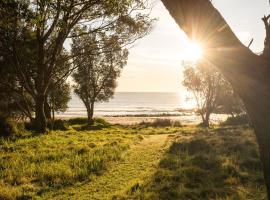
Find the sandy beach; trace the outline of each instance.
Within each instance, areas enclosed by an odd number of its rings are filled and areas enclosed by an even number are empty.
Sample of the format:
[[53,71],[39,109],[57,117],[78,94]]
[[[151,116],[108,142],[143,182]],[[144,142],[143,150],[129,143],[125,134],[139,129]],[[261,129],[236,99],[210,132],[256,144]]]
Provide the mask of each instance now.
[[[109,122],[113,124],[130,125],[137,124],[143,122],[151,122],[157,119],[168,119],[181,122],[181,124],[186,125],[195,125],[200,123],[202,121],[201,120],[200,116],[194,115],[186,115],[182,116],[145,116],[141,117],[133,116],[107,116],[105,117],[99,116],[105,119]],[[228,115],[222,115],[220,114],[218,115],[215,114],[212,116],[211,123],[216,124],[218,124],[223,121],[226,120],[227,116]]]

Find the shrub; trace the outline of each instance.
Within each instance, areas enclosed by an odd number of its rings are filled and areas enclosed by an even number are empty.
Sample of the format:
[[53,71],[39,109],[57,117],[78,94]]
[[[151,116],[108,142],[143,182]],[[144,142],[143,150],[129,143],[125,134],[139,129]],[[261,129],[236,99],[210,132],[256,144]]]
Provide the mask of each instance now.
[[228,117],[226,121],[222,122],[221,125],[230,125],[234,126],[239,125],[245,125],[250,124],[249,118],[248,118],[247,114],[241,114],[243,115],[239,115],[234,117]]
[[[104,119],[100,118],[94,118],[94,123],[91,127],[94,129],[96,128],[98,129],[106,127],[109,127],[110,125],[111,124]],[[88,119],[83,117],[78,117],[80,118],[72,118],[68,120],[68,124],[73,125],[86,125],[88,123]],[[87,126],[83,126],[86,128],[84,129],[90,128]]]
[[108,127],[111,125],[109,122],[102,118],[94,118],[94,123],[98,124],[102,124],[103,126]]
[[60,119],[56,119],[58,120],[49,120],[48,123],[48,128],[51,130],[67,130],[68,128],[66,123],[64,123],[66,122]]
[[17,133],[18,131],[17,132],[17,127],[14,121],[11,120],[3,117],[0,117],[0,137],[8,137],[13,135]]
[[85,124],[78,128],[76,129],[80,131],[89,130],[100,130],[104,128],[108,128],[111,124],[105,120],[101,118],[94,118],[94,124],[92,125]]
[[68,120],[68,123],[71,125],[75,125],[82,124],[80,125],[84,124],[87,124],[88,119],[84,117],[80,117],[76,118],[72,118]]
[[138,124],[142,126],[157,127],[169,127],[171,126],[176,127],[180,127],[182,126],[180,122],[178,121],[173,121],[169,119],[165,119],[160,118],[156,119],[152,122],[147,122],[143,121],[140,123]]

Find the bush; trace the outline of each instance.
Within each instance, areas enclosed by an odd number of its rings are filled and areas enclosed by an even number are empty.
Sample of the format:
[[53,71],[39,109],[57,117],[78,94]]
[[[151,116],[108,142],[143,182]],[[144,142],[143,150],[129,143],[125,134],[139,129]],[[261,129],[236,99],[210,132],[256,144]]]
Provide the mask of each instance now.
[[60,119],[56,119],[58,120],[49,120],[48,123],[48,128],[51,130],[67,130],[68,128],[66,123],[64,123],[66,122]]
[[[48,120],[47,123],[47,128],[50,130],[63,130],[63,131],[68,129],[68,125],[67,124],[64,120],[58,119],[56,120]],[[30,131],[34,131],[35,130],[35,126],[34,122],[25,122],[24,125],[25,129]]]
[[18,131],[17,132],[17,127],[14,121],[11,120],[3,117],[0,117],[0,137],[8,137],[13,135],[17,133]]
[[[73,125],[86,125],[88,123],[88,119],[83,117],[78,117],[80,118],[72,118],[68,120],[68,124]],[[104,119],[100,118],[94,118],[93,121],[94,119],[94,124],[91,126],[98,126],[98,127],[102,126],[103,128],[105,127],[109,127],[110,125],[111,124]]]
[[72,118],[68,120],[68,123],[71,125],[80,125],[87,124],[88,119],[84,117],[79,117],[77,118]]
[[24,122],[24,125],[25,129],[31,131],[29,130],[33,130],[33,124],[30,122]]
[[144,121],[138,124],[141,126],[145,126],[158,127],[169,127],[171,126],[176,127],[180,127],[182,126],[180,122],[178,121],[173,121],[169,119],[163,119],[157,118],[159,119],[156,119],[152,122],[146,122]]
[[234,117],[228,117],[226,121],[222,122],[221,125],[229,125],[233,126],[240,125],[245,125],[250,124],[249,118],[248,118],[247,114],[241,114],[243,115],[239,115]]
[[75,129],[79,131],[90,130],[100,130],[104,128],[108,128],[111,124],[104,119],[100,118],[94,118],[94,123],[92,125],[88,125],[87,122],[76,128],[78,129]]
[[104,119],[102,118],[94,118],[94,123],[99,124],[101,124],[105,127],[109,127],[111,124]]

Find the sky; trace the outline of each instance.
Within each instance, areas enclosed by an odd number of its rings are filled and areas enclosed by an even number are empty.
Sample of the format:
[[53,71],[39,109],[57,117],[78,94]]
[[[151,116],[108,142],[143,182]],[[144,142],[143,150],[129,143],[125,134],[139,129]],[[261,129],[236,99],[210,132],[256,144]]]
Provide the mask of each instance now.
[[[142,39],[140,39],[130,51],[128,62],[123,71],[121,76],[118,80],[118,86],[116,91],[121,92],[183,92],[185,90],[181,84],[182,80],[182,72],[183,68],[181,64],[183,60],[187,59],[187,51],[190,47],[190,42],[184,33],[176,24],[169,14],[167,10],[159,0],[153,0],[154,7],[150,15],[154,18],[158,18],[151,33]],[[264,26],[261,17],[270,13],[269,0],[213,0],[214,5],[221,13],[225,19],[242,42],[247,46],[253,37],[254,41],[250,49],[257,53],[261,52],[263,49],[263,43],[265,36]]]

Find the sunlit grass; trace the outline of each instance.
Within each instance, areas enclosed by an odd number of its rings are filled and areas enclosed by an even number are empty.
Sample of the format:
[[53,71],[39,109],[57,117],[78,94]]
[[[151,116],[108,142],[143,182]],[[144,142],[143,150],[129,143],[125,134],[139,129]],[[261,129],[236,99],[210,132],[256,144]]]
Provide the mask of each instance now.
[[259,159],[258,150],[253,132],[249,129],[236,127],[227,127],[221,128],[219,127],[214,129],[209,129],[202,132],[199,130],[191,134],[187,133],[185,135],[191,137],[184,138],[181,136],[177,136],[165,155],[160,161],[158,169],[152,177],[140,184],[137,191],[130,193],[130,191],[122,196],[123,199],[142,199],[146,200],[165,199],[175,200],[182,199],[207,200],[211,199],[228,200],[239,199],[237,200],[256,199],[266,199],[266,193],[262,171],[261,163]]
[[123,152],[128,149],[129,145],[135,141],[141,139],[134,135],[124,135],[121,133],[108,130],[79,132],[70,130],[71,131],[54,131],[47,135],[23,139],[19,139],[14,142],[6,140],[1,141],[0,148],[1,149],[0,156],[0,199],[29,198],[33,195],[41,194],[49,190],[60,188],[72,185],[78,182],[89,180],[91,176],[100,174],[107,168],[110,163],[120,159]]
[[[255,138],[252,131],[247,127],[216,126],[208,129],[195,126],[173,126],[167,121],[159,121],[153,124],[145,124],[129,126],[112,125],[98,130],[77,131],[72,128],[80,129],[84,124],[72,124],[67,131],[53,131],[46,135],[31,136],[9,140],[5,139],[0,140],[0,199],[29,199],[34,198],[53,199],[68,199],[73,194],[75,199],[89,199],[88,197],[123,199],[143,199],[147,200],[164,199],[198,199],[202,200],[215,199],[262,199],[265,195],[264,182]],[[151,137],[153,142],[148,142]]]

